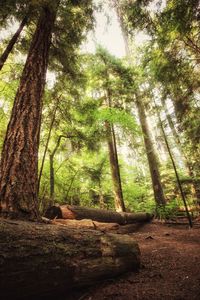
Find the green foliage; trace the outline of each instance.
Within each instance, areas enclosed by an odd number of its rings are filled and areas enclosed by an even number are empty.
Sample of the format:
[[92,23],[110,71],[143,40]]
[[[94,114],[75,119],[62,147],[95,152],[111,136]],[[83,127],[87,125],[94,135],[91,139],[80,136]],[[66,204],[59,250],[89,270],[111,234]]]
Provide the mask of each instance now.
[[129,113],[123,110],[120,110],[116,108],[108,108],[104,107],[102,108],[101,108],[95,112],[95,116],[96,120],[103,121],[108,121],[113,124],[119,125],[125,130],[130,131],[135,134],[140,132],[139,129],[138,125],[136,122],[136,121],[133,116]]
[[156,217],[159,219],[170,219],[178,216],[179,213],[178,213],[180,205],[180,199],[178,202],[175,198],[175,200],[172,200],[164,206],[156,207]]
[[154,1],[150,0],[140,0],[132,1],[126,0],[122,2],[119,1],[120,5],[121,16],[123,19],[124,24],[126,27],[127,31],[133,33],[135,29],[146,30],[154,32],[153,31],[155,30],[153,22],[149,14],[148,5],[152,3]]
[[83,1],[61,1],[59,6],[58,15],[55,26],[53,34],[53,41],[50,56],[50,68],[57,71],[58,73],[63,72],[63,76],[64,75],[73,79],[77,79],[81,75],[79,71],[78,62],[78,56],[79,58],[78,49],[85,38],[86,32],[90,29],[92,29],[93,23],[93,12],[94,6],[91,0]]
[[[146,210],[146,207],[150,205],[146,204],[149,203],[149,188],[145,183],[145,182],[138,183],[133,180],[133,181],[130,182],[126,184],[124,184],[123,194],[124,196],[126,207],[131,211],[142,211]],[[148,212],[150,209],[150,212],[152,208],[148,207]],[[154,207],[155,205],[155,200],[154,202]]]
[[[131,211],[146,211],[155,212],[159,218],[168,218],[176,215],[179,204],[179,194],[171,166],[162,161],[162,177],[168,202],[165,207],[156,207],[151,187],[150,177],[147,170],[146,154],[141,142],[141,133],[138,127],[134,104],[135,94],[138,94],[146,107],[152,107],[155,98],[159,103],[159,97],[164,97],[173,103],[172,112],[174,122],[179,134],[185,151],[192,167],[195,176],[199,176],[199,158],[200,153],[199,142],[200,133],[199,116],[199,66],[194,64],[199,62],[199,22],[198,1],[171,0],[167,2],[165,8],[152,13],[149,8],[153,1],[149,0],[123,1],[117,1],[124,23],[130,38],[139,30],[149,31],[152,39],[146,48],[140,48],[139,53],[135,52],[136,60],[136,66],[130,67],[125,60],[116,58],[101,47],[97,47],[96,54],[90,54],[80,55],[79,47],[85,38],[87,31],[93,27],[94,20],[93,15],[94,5],[92,0],[82,1],[61,1],[53,34],[49,63],[49,68],[55,76],[54,86],[46,88],[44,104],[40,146],[40,163],[43,154],[52,121],[52,115],[57,104],[56,113],[48,146],[41,183],[40,196],[43,206],[48,205],[50,184],[49,165],[49,155],[54,150],[60,135],[66,136],[61,141],[54,158],[55,192],[55,202],[62,203],[77,204],[95,207],[114,208],[111,177],[107,149],[105,141],[105,121],[116,126],[117,143],[121,146],[124,142],[129,143],[130,147],[119,151],[120,168],[125,202],[127,207]],[[2,147],[3,140],[12,105],[19,81],[22,65],[18,57],[26,53],[42,6],[47,4],[46,0],[33,1],[25,2],[21,0],[8,0],[0,7],[0,25],[8,29],[8,22],[11,18],[20,21],[28,12],[30,20],[25,33],[12,57],[6,64],[1,72],[0,83],[1,98],[0,103],[0,147]],[[7,44],[8,39],[4,39],[1,48],[1,53]],[[190,190],[185,188],[186,195],[190,195]],[[48,1],[49,5],[54,5],[56,1]],[[155,121],[155,111],[151,112]],[[165,114],[161,106],[161,115]],[[19,60],[19,64],[12,63]]]
[[111,106],[121,108],[126,104],[133,101],[133,94],[135,90],[135,85],[134,80],[136,75],[134,70],[126,66],[123,61],[119,59],[108,53],[104,48],[98,47],[95,55],[88,56],[86,61],[87,73],[88,80],[90,88],[90,92],[94,92],[98,98],[105,102],[109,98],[108,93],[110,96]]
[[160,17],[160,22],[162,22],[164,26],[162,27],[164,30],[163,34],[164,33],[168,35],[170,32],[170,34],[174,32],[175,34],[170,36],[172,37],[170,38],[175,38],[178,34],[184,37],[186,34],[190,33],[193,26],[197,26],[198,21],[198,9],[199,1],[197,0],[177,0],[179,1],[171,0],[167,2],[167,5],[165,9],[162,13]]

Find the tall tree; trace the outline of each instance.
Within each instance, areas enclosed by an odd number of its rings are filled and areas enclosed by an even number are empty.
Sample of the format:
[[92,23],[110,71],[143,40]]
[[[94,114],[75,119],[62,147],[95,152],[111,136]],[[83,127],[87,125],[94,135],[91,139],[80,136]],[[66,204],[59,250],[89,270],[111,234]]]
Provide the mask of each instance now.
[[[32,40],[18,90],[15,99],[10,121],[8,126],[3,148],[0,170],[1,175],[0,186],[0,196],[2,207],[2,211],[20,217],[27,217],[34,218],[38,216],[38,204],[37,200],[38,186],[37,172],[38,166],[38,153],[40,129],[42,109],[42,97],[45,85],[45,79],[47,70],[49,53],[51,56],[49,66],[61,74],[65,70],[65,76],[75,76],[74,66],[76,59],[77,49],[81,42],[87,29],[92,27],[92,19],[93,5],[91,0],[85,1],[84,4],[79,1],[58,1],[47,0],[37,2],[34,1],[37,13],[33,15],[39,18]],[[19,0],[15,1],[12,2],[19,2],[24,5],[23,1]],[[56,19],[57,9],[60,17]]]
[[[107,121],[106,120],[105,124],[109,155],[110,165],[112,177],[113,185],[113,189],[115,197],[115,207],[116,211],[122,211],[122,212],[126,210],[125,207],[123,196],[122,186],[119,165],[117,148],[115,135],[114,126]],[[110,88],[109,77],[108,69],[106,67],[106,59],[102,55],[102,59],[105,64],[105,91],[106,95],[105,104],[106,105],[110,108],[112,107],[112,93]]]
[[[148,126],[146,114],[144,105],[142,101],[141,97],[139,97],[139,93],[137,92],[135,96],[136,98],[136,106],[137,106],[140,123],[142,130],[144,141],[147,156],[148,160],[149,168],[151,176],[153,190],[154,192],[154,196],[155,200],[158,205],[164,205],[166,202],[162,186],[160,173],[159,168],[158,160],[156,154],[153,144],[151,135]],[[127,31],[123,21],[122,12],[120,5],[120,1],[116,0],[111,0],[114,4],[118,18],[121,28],[124,40],[127,58],[130,64],[132,64],[131,57],[131,53],[129,43],[129,39]]]
[[[133,83],[132,70],[124,65],[122,61],[116,58],[109,54],[106,50],[99,47],[97,51],[95,56],[91,58],[90,64],[92,64],[91,74],[93,87],[101,102],[102,112],[106,112],[104,121],[106,137],[106,141],[108,146],[108,150],[110,165],[113,187],[114,201],[116,210],[121,211],[125,211],[125,206],[123,196],[120,172],[120,168],[118,160],[118,154],[115,135],[115,130],[112,115],[115,109],[119,109],[122,113],[126,104],[130,99],[131,92],[133,88]],[[121,120],[119,117],[117,121]],[[127,106],[128,109],[128,103]]]
[[2,210],[18,217],[23,217],[34,218],[38,217],[37,193],[38,183],[38,153],[40,129],[42,106],[42,97],[44,89],[52,31],[54,24],[59,1],[55,1],[54,4],[48,2],[43,5],[38,23],[35,31],[21,78],[19,87],[15,99],[10,121],[7,130],[2,152],[2,156],[0,168],[0,195]]
[[143,104],[141,100],[137,98],[136,103],[138,110],[138,111],[140,122],[142,129],[146,153],[148,160],[149,168],[151,176],[152,184],[154,195],[155,200],[158,205],[164,205],[166,202],[162,186],[161,179],[158,162],[151,136],[148,126],[145,109]]
[[[118,98],[117,101],[120,101],[123,96],[123,92],[119,90],[118,92],[120,82],[116,82],[121,80],[121,88],[124,88],[124,92],[127,92],[126,97],[130,96],[129,95],[129,91],[125,89],[127,89],[128,84],[126,81],[127,77],[130,81],[129,70],[122,66],[122,64],[113,57],[112,57],[102,49],[98,49],[97,53],[97,57],[99,58],[102,65],[101,75],[104,79],[103,87],[105,96],[105,100],[104,104],[110,109],[115,105],[119,105],[115,100],[116,95],[118,94]],[[107,140],[111,172],[113,184],[113,189],[115,201],[115,207],[116,211],[125,211],[125,206],[124,202],[120,171],[117,149],[114,127],[115,126],[108,121],[106,121],[105,124]],[[112,83],[112,76],[116,77],[115,78]],[[129,88],[133,88],[130,85]],[[120,91],[122,94],[120,96]]]
[[123,196],[121,182],[120,172],[119,168],[118,157],[117,152],[115,147],[115,143],[113,139],[114,137],[114,133],[112,129],[113,129],[110,123],[106,121],[105,124],[107,138],[108,148],[109,157],[111,172],[113,184],[113,188],[115,203],[115,207],[116,211],[125,211],[125,205],[123,200]]

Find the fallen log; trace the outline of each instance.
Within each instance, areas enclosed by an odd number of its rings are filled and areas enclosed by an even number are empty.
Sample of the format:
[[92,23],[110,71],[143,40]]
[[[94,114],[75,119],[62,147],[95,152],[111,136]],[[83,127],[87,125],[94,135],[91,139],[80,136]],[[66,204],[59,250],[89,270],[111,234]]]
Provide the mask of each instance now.
[[54,220],[50,220],[50,224],[61,225],[62,225],[74,228],[85,228],[97,230],[104,231],[112,231],[119,229],[119,224],[115,223],[105,223],[101,222],[93,221],[89,219],[76,220],[66,219],[52,219]]
[[105,232],[112,232],[116,233],[125,234],[136,232],[143,226],[146,224],[144,223],[135,223],[123,225],[120,225],[116,223],[105,223],[94,221],[87,219],[80,220],[62,219],[55,219],[51,220],[44,218],[43,219],[50,224],[61,225],[74,228],[85,228],[89,229],[98,230]]
[[126,235],[106,234],[96,230],[67,228],[66,226],[62,226],[42,224],[20,221],[14,221],[1,219],[0,222],[0,283],[1,299],[7,300],[12,299],[42,299],[43,296],[57,296],[61,293],[65,293],[71,289],[91,285],[107,278],[112,278],[128,271],[132,271],[138,269],[140,262],[140,252],[137,243],[130,237]]
[[116,212],[108,210],[99,209],[82,207],[78,206],[64,205],[60,205],[62,206],[53,206],[47,209],[45,216],[46,217],[50,219],[58,218],[59,219],[75,219],[79,220],[84,219],[89,219],[100,222],[117,223],[121,225],[128,224],[144,222],[152,221],[151,220],[154,216],[148,213],[134,213]]

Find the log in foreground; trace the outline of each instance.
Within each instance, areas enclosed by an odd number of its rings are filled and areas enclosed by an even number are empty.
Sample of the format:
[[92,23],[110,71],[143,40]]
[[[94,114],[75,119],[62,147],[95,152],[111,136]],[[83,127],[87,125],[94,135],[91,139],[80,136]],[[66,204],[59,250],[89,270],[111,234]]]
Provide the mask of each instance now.
[[130,237],[126,235],[106,234],[96,230],[67,228],[66,226],[62,226],[41,224],[22,221],[11,221],[1,219],[0,222],[0,281],[1,299],[29,299],[33,297],[40,299],[44,296],[54,296],[74,288],[91,285],[101,280],[119,275],[128,271],[132,271],[138,269],[140,264],[140,251],[137,243]]
[[151,221],[153,217],[154,216],[148,213],[132,213],[118,212],[107,210],[91,208],[82,207],[78,206],[66,205],[62,205],[60,206],[53,206],[47,209],[47,210],[44,216],[50,219],[58,218],[59,219],[75,219],[79,220],[84,219],[90,219],[95,221],[102,222],[117,223],[121,225],[136,223],[140,223]]

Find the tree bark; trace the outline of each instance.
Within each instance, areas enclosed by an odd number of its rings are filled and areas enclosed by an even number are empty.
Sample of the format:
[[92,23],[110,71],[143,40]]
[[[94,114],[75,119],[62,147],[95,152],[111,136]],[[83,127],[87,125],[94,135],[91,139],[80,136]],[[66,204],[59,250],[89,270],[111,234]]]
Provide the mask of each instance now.
[[89,208],[78,206],[63,205],[59,206],[53,206],[46,210],[45,217],[52,219],[58,218],[59,219],[71,219],[71,220],[75,219],[79,220],[84,219],[89,219],[100,222],[117,223],[121,225],[134,223],[141,222],[146,222],[150,221],[153,217],[154,216],[148,213],[133,213],[117,212],[106,210],[101,209]]
[[61,226],[31,223],[22,221],[14,221],[0,220],[0,280],[1,298],[5,300],[12,299],[42,299],[43,296],[50,296],[59,298],[59,294],[64,293],[72,289],[91,285],[101,280],[114,277],[129,271],[133,271],[139,268],[140,262],[140,251],[138,245],[130,236],[107,233],[107,234],[98,231],[86,229],[74,229]]
[[140,122],[142,129],[145,147],[148,160],[151,177],[154,194],[155,200],[158,205],[164,205],[166,202],[164,195],[160,177],[160,175],[157,158],[155,152],[151,138],[146,118],[146,115],[144,107],[142,102],[138,100],[137,98],[136,103],[138,110]]
[[23,29],[27,23],[28,19],[28,16],[25,16],[20,24],[20,25],[16,32],[11,39],[8,44],[6,48],[2,54],[0,58],[0,71],[3,68],[4,64],[6,61],[13,48],[17,41]]
[[115,203],[114,201],[116,212],[125,211],[125,206],[124,204],[122,190],[120,176],[118,162],[116,150],[113,140],[113,135],[112,128],[109,122],[106,121],[105,124],[107,138],[109,157],[110,165],[112,178],[113,186],[114,197]]
[[48,62],[49,51],[51,40],[51,35],[56,15],[56,11],[59,1],[53,4],[44,6],[36,28],[22,75],[19,87],[15,99],[10,121],[7,130],[2,152],[2,158],[0,168],[0,197],[2,205],[2,210],[6,213],[14,215],[20,218],[33,218],[38,217],[38,205],[37,201],[38,179],[38,153],[42,106],[42,97],[45,84],[45,80]]

